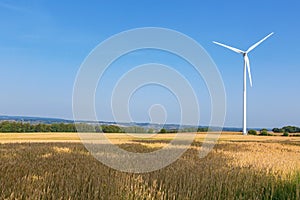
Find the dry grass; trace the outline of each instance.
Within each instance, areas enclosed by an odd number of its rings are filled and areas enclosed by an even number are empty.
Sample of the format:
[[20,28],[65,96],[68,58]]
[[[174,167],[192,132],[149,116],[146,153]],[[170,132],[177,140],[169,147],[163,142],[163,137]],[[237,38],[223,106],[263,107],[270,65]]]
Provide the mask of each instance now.
[[[141,174],[122,173],[105,166],[92,157],[82,144],[76,143],[63,143],[61,139],[59,143],[39,143],[34,139],[35,143],[12,143],[0,144],[0,199],[296,199],[300,199],[300,141],[294,138],[242,136],[236,135],[223,135],[220,141],[205,159],[199,159],[198,153],[203,137],[201,133],[189,150],[173,164],[163,169],[151,173]],[[114,134],[110,136],[124,149],[137,152],[148,152],[166,145],[174,135],[160,135],[155,138],[147,139],[140,139],[134,142],[130,138]],[[44,140],[48,135],[38,136]]]
[[[256,170],[261,171],[265,171],[283,176],[299,171],[300,171],[300,146],[292,143],[287,143],[261,142],[220,142],[220,143],[215,151],[221,154],[230,159],[230,164],[234,167],[250,168]],[[222,148],[222,146],[226,146],[226,148]]]
[[14,143],[33,142],[80,142],[80,139],[77,133],[0,133],[0,143]]

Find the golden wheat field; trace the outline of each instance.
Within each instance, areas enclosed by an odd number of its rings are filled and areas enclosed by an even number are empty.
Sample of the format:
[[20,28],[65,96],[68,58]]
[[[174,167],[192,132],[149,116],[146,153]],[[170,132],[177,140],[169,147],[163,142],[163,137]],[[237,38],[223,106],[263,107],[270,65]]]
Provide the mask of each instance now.
[[[174,163],[160,170],[148,173],[138,174],[120,172],[103,165],[92,156],[80,142],[78,135],[74,133],[28,133],[24,134],[0,134],[0,199],[296,199],[300,199],[300,138],[294,137],[249,136],[227,133],[222,135],[212,151],[204,158],[200,159],[198,155],[205,135],[198,134],[195,140],[188,150]],[[175,135],[169,134],[135,139],[134,137],[121,134],[109,134],[108,138],[125,150],[136,152],[146,152],[153,151],[166,145]]]

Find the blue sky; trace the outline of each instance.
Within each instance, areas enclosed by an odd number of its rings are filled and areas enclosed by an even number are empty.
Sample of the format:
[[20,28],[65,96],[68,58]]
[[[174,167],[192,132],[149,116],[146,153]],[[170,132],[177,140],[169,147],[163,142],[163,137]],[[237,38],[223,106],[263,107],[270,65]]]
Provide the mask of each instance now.
[[[167,1],[156,0],[148,1],[49,1],[8,1],[0,0],[0,89],[1,93],[0,104],[0,114],[72,118],[72,91],[77,72],[82,62],[92,49],[102,41],[115,34],[129,29],[143,27],[163,27],[182,32],[200,43],[214,60],[223,78],[227,97],[227,107],[226,126],[241,126],[242,118],[242,57],[230,51],[213,44],[213,39],[245,50],[270,32],[276,33],[249,55],[253,79],[253,87],[248,89],[248,127],[279,127],[285,125],[300,125],[299,114],[300,64],[298,60],[300,39],[300,2],[296,0],[286,1],[177,1],[173,0]],[[106,120],[111,120],[111,115],[107,106],[109,99],[102,94],[108,94],[114,82],[121,73],[117,66],[132,67],[138,64],[156,61],[172,65],[187,76],[197,93],[200,103],[203,118],[201,122],[204,126],[209,120],[209,95],[205,89],[203,81],[193,77],[192,72],[188,67],[180,68],[181,64],[187,66],[181,61],[168,55],[155,52],[142,52],[138,58],[129,55],[127,59],[120,59],[107,75],[105,91],[97,91],[97,108],[99,112],[99,119]],[[146,107],[152,103],[161,103],[165,105],[170,113],[168,122],[176,122],[178,118],[178,111],[176,102],[167,91],[163,92],[161,88],[153,87],[137,91],[130,106],[134,120],[139,121],[147,121]],[[156,98],[157,94],[166,98]]]

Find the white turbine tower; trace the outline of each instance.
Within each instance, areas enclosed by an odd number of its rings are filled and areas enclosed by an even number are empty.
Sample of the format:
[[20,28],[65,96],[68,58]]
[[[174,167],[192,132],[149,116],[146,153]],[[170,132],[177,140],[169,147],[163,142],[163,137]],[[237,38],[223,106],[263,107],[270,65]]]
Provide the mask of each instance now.
[[252,81],[250,69],[250,64],[248,56],[248,53],[254,49],[255,48],[272,35],[273,35],[273,32],[272,32],[264,38],[250,47],[247,51],[243,51],[239,49],[222,44],[214,41],[212,42],[218,45],[222,46],[231,50],[237,53],[239,53],[243,55],[244,61],[244,74],[243,79],[244,77],[243,90],[243,134],[246,135],[247,135],[246,126],[246,69],[247,67],[250,84],[251,88],[252,86]]

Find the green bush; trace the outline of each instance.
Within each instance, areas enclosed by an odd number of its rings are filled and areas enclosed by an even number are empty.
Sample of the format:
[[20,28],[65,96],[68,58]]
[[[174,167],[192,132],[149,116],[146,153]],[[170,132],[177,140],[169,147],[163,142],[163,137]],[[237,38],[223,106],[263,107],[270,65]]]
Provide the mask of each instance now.
[[124,131],[119,127],[115,125],[102,125],[101,128],[104,133],[123,133]]
[[284,136],[289,136],[289,133],[288,132],[284,132],[283,135]]
[[248,131],[248,134],[251,135],[257,135],[257,131],[252,129]]
[[263,136],[267,136],[271,134],[268,134],[268,133],[267,129],[262,129],[261,128],[260,133],[259,135]]
[[292,133],[296,133],[300,132],[300,128],[299,127],[291,126],[286,126],[282,128],[284,131],[285,132]]
[[166,133],[168,131],[164,128],[163,127],[160,131],[160,133]]
[[273,128],[272,131],[276,133],[282,133],[286,132],[291,133],[296,133],[300,132],[300,128],[295,126],[285,126],[281,128]]
[[282,128],[274,128],[271,130],[275,133],[283,133],[284,132]]
[[197,130],[197,132],[208,132],[212,130],[207,127],[199,127]]

